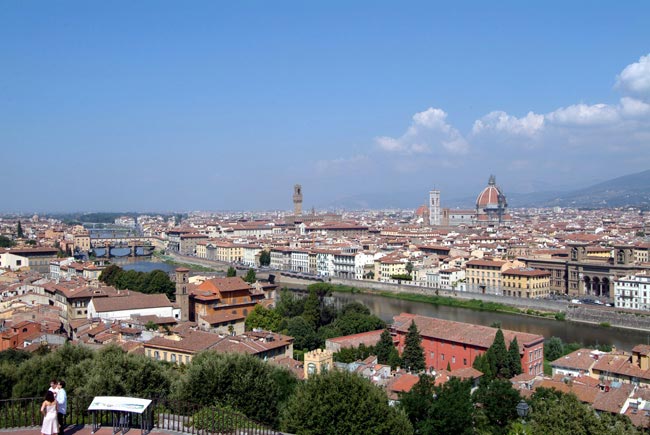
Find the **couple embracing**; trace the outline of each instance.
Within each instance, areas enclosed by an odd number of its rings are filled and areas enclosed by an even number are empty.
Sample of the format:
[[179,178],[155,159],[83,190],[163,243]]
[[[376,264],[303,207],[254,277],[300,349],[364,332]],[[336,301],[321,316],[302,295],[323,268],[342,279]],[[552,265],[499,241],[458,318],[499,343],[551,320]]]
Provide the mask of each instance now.
[[67,409],[67,395],[65,389],[65,381],[58,381],[53,380],[50,384],[50,388],[47,392],[43,403],[40,410],[44,417],[41,433],[44,435],[63,435],[64,426]]

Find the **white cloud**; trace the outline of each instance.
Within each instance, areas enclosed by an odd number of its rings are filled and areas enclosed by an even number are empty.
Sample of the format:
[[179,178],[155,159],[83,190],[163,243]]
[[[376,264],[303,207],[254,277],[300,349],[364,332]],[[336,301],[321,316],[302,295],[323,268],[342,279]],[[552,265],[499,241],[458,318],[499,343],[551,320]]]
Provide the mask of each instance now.
[[638,62],[627,65],[618,76],[616,86],[635,94],[645,94],[650,95],[650,54],[645,56],[641,56]]
[[539,132],[544,126],[544,115],[536,114],[530,111],[525,117],[519,118],[509,115],[505,112],[501,111],[494,111],[475,121],[472,130],[472,134],[479,134],[482,132],[491,131],[502,132],[516,135],[533,136]]
[[640,117],[646,115],[650,115],[650,105],[642,101],[629,97],[622,97],[620,103],[620,111],[624,116],[633,118],[636,117]]
[[558,109],[546,115],[546,119],[551,122],[560,125],[571,125],[580,126],[599,125],[613,123],[620,119],[617,107],[612,106],[605,104],[597,104],[591,105],[581,104],[577,104]]
[[375,141],[380,148],[385,151],[403,154],[427,154],[440,149],[444,150],[451,153],[466,153],[468,146],[467,142],[460,132],[449,124],[446,119],[448,113],[438,108],[430,108],[422,112],[419,112],[413,115],[411,124],[403,135],[398,138],[383,136],[375,138]]

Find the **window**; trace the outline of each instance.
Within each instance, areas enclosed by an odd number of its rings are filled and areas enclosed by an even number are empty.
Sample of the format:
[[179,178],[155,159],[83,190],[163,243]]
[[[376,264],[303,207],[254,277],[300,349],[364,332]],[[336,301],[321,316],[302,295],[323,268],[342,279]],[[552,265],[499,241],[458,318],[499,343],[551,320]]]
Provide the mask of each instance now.
[[154,359],[159,360],[160,358],[160,356],[159,351],[155,351],[154,354]]
[[452,363],[455,363],[456,361],[456,360],[455,356],[452,356]]
[[444,361],[445,359],[445,355],[443,354],[441,354],[441,360]]
[[171,357],[171,362],[175,363],[176,361],[176,354],[173,354],[172,352]]
[[467,359],[465,358],[463,358],[463,365],[467,366]]

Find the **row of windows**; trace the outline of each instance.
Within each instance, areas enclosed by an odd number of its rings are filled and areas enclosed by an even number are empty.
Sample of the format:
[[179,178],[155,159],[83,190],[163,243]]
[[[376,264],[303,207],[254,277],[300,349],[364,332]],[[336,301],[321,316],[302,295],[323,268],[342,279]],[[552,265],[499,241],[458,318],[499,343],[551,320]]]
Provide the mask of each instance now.
[[529,361],[533,361],[542,358],[542,348],[531,351],[529,351]]
[[[175,362],[188,364],[190,360],[190,355],[185,355],[170,353],[169,362]],[[161,360],[161,352],[156,349],[153,353],[153,358],[157,360]],[[168,351],[162,351],[162,360],[167,361]],[[148,357],[152,357],[152,350],[148,348],[147,353]],[[184,356],[184,361],[182,360]]]
[[[445,354],[441,352],[440,357],[441,361],[445,361]],[[430,352],[430,355],[431,359],[435,359],[435,352]],[[452,354],[451,363],[455,363],[456,361],[456,356],[453,356]],[[467,359],[465,358],[463,358],[463,365],[466,366],[468,365]]]

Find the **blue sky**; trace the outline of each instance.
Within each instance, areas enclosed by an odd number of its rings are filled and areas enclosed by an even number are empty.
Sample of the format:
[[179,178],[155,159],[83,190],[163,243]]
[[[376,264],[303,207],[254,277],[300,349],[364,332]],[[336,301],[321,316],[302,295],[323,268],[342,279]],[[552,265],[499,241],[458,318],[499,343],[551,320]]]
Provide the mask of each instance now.
[[505,193],[568,188],[650,168],[650,2],[446,2],[214,2],[128,1],[98,2],[0,1],[0,146],[2,158],[0,211],[289,209],[293,184],[302,183],[307,207],[322,207],[350,196],[372,194],[425,196],[434,184],[449,198],[476,194],[493,172]]

